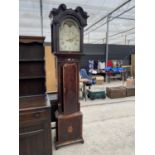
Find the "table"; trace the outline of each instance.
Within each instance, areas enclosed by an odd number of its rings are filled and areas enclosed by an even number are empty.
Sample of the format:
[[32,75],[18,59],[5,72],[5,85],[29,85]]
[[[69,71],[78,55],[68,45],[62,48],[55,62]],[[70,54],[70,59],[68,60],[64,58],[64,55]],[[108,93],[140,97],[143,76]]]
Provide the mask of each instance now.
[[127,73],[129,73],[132,78],[133,75],[132,66],[130,65],[125,65],[121,67],[125,69],[126,69]]
[[[116,71],[111,71],[111,70],[110,71],[106,71],[106,75],[108,79],[108,82],[110,82],[111,81],[111,79],[118,79],[119,78],[119,79],[122,79],[124,81],[126,80],[126,73],[128,72],[126,70],[122,70],[117,72]],[[110,75],[110,74],[115,74],[115,75]],[[109,75],[108,75],[109,74]]]

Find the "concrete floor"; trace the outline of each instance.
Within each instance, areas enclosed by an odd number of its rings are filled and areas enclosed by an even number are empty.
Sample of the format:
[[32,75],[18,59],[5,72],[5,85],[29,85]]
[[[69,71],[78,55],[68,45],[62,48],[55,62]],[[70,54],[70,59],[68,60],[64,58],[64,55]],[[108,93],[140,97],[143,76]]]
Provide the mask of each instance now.
[[[83,113],[83,130],[84,144],[76,144],[60,148],[61,149],[55,150],[54,145],[53,145],[53,155],[134,155],[134,146],[135,142],[134,135],[135,132],[134,127],[134,106],[135,108],[134,101],[135,97],[126,97],[128,98],[114,99],[110,99],[108,98],[104,100],[102,99],[94,100],[92,101],[88,99],[86,103],[83,99],[81,102],[81,110]],[[54,144],[54,140],[55,132],[54,130],[52,131],[53,137],[52,135],[53,143]]]

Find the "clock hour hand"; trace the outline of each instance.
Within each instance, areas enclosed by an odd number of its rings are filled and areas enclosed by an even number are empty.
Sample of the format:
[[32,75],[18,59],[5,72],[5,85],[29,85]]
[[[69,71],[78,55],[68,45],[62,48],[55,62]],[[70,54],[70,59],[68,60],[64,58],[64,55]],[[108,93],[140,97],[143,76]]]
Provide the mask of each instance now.
[[68,39],[65,41],[73,41],[74,38],[70,38],[72,39]]
[[67,41],[73,41],[76,37],[75,35],[74,37],[66,40]]

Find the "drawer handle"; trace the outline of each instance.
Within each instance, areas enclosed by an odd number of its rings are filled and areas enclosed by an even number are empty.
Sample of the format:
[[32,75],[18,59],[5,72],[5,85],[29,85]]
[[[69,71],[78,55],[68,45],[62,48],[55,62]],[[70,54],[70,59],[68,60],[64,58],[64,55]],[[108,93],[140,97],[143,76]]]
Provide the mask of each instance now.
[[39,134],[44,131],[42,130],[44,129],[40,129],[40,130],[33,131],[20,133],[19,135],[21,138],[25,136],[27,137],[28,136],[37,135],[35,134]]
[[40,113],[35,113],[34,116],[35,118],[39,118],[40,117]]

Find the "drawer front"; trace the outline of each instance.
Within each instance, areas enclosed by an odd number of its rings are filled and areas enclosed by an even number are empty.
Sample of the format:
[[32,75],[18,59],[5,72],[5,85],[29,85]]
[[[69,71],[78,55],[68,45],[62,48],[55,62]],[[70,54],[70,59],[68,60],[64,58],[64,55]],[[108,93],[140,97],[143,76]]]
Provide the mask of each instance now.
[[40,122],[36,122],[38,123],[30,124],[26,123],[21,126],[21,124],[19,130],[20,136],[29,135],[31,135],[32,132],[32,134],[36,132],[43,131],[44,127],[44,124]]
[[20,124],[22,122],[35,121],[39,120],[37,121],[42,120],[49,119],[50,115],[50,111],[46,110],[39,110],[37,111],[25,112],[21,112],[20,115],[19,120]]
[[51,143],[51,137],[50,130],[46,128],[47,124],[46,122],[42,121],[42,122],[40,125],[39,123],[35,125],[30,126],[26,126],[22,128],[20,128],[19,139],[19,155],[50,155],[52,154],[51,149],[52,144]]

